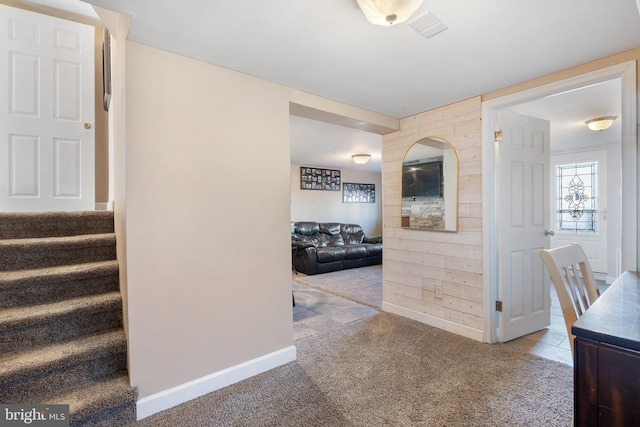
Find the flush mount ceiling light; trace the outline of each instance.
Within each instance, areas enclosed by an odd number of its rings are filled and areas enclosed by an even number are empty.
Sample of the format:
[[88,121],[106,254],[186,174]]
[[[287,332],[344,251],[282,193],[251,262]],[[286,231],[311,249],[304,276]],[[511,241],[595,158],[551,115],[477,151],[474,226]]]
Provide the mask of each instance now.
[[373,24],[387,26],[404,22],[415,12],[422,3],[423,0],[355,0],[357,4],[369,22]]
[[609,128],[617,117],[615,116],[608,116],[589,120],[585,122],[589,128],[594,131],[602,131]]
[[357,155],[352,155],[352,158],[353,162],[359,165],[363,165],[367,163],[369,160],[371,156],[368,154],[355,154]]

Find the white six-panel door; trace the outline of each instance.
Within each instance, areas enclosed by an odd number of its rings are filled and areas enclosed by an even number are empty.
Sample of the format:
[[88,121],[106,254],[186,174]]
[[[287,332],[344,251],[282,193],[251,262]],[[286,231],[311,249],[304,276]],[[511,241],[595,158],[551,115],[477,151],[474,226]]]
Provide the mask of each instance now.
[[0,74],[0,211],[62,211],[91,210],[95,209],[94,112],[94,27],[0,5]]
[[550,283],[548,274],[538,254],[539,250],[549,248],[549,238],[545,233],[549,228],[550,222],[549,207],[550,125],[548,121],[504,111],[500,113],[502,141],[498,143],[499,172],[498,179],[500,204],[499,213],[499,297],[502,302],[502,311],[499,318],[500,341],[507,341],[541,329],[550,324]]

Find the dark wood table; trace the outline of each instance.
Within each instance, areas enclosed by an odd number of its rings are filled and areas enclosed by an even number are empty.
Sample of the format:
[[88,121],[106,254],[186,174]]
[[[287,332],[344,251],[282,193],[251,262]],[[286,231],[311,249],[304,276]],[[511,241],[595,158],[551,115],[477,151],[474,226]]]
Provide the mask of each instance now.
[[640,426],[640,277],[637,272],[624,272],[572,326],[572,332],[575,336],[574,359],[574,426]]

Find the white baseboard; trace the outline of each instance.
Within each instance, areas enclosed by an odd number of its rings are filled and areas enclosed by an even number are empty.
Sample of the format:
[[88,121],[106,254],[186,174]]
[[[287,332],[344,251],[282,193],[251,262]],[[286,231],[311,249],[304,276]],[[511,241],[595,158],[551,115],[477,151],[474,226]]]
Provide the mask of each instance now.
[[137,400],[137,421],[159,412],[235,383],[296,360],[297,355],[295,345],[277,351],[206,376]]
[[109,211],[113,211],[113,201],[109,201],[111,202],[99,202],[95,203],[95,210],[100,211],[105,210]]
[[382,310],[388,312],[409,318],[413,320],[451,332],[478,341],[483,341],[483,331],[471,328],[467,326],[458,324],[447,320],[416,311],[403,307],[385,302],[382,302]]

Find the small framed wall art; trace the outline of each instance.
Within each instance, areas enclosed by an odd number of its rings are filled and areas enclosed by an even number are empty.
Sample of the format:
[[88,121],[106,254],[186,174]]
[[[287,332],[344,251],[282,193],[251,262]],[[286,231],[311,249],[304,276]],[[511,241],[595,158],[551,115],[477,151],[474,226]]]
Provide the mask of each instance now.
[[340,191],[341,183],[341,175],[339,170],[316,168],[301,166],[300,169],[300,188],[304,190],[315,190]]
[[347,183],[343,183],[343,203],[375,203],[375,184]]

